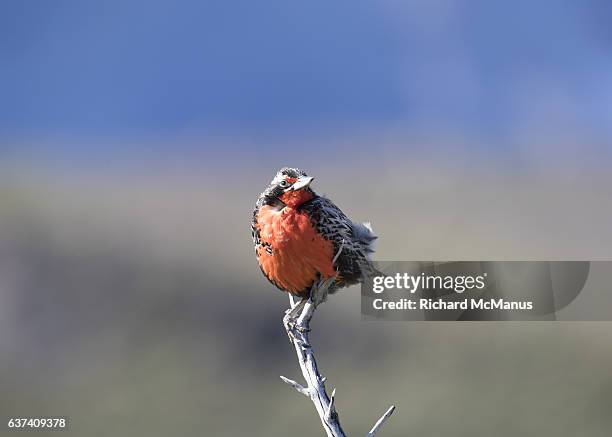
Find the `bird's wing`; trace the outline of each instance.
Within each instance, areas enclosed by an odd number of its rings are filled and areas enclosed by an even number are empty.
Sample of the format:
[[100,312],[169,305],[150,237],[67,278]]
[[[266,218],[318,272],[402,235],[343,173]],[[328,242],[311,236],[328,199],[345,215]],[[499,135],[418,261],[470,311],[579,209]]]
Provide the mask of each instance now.
[[376,237],[373,233],[369,224],[362,224],[353,222],[330,200],[322,196],[318,196],[304,204],[300,207],[308,213],[318,233],[334,244],[334,254],[339,254],[334,265],[346,285],[358,282],[365,276],[372,274],[375,270],[370,260],[370,256],[373,251],[373,244]]

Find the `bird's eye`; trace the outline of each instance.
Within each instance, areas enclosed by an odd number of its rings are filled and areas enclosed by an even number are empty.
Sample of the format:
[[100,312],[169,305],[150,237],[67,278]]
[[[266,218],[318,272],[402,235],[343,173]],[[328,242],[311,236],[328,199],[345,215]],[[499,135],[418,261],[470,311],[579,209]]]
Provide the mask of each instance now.
[[289,184],[286,180],[282,180],[281,182],[280,180],[279,186],[283,188],[285,188],[289,186]]

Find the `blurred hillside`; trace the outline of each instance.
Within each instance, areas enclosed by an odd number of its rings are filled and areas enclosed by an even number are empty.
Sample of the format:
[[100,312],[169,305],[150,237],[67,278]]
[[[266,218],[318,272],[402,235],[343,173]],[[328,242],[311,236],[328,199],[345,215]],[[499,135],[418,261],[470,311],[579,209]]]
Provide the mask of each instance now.
[[[71,416],[73,435],[166,435],[170,433],[205,435],[285,435],[290,426],[295,435],[317,435],[319,426],[311,405],[277,379],[280,374],[298,378],[300,372],[280,322],[287,300],[262,278],[253,256],[249,231],[250,211],[258,193],[274,174],[266,169],[242,169],[236,165],[230,178],[225,171],[153,171],[76,174],[13,164],[3,173],[0,194],[0,348],[1,412],[8,414],[54,414]],[[362,433],[392,401],[399,411],[385,428],[386,435],[607,435],[611,424],[607,410],[612,401],[610,327],[608,323],[361,323],[357,288],[335,295],[315,316],[313,339],[323,371],[338,391],[338,407],[347,432]],[[557,259],[604,258],[609,255],[611,207],[608,174],[586,173],[577,165],[567,164],[570,181],[543,170],[511,173],[485,165],[444,161],[443,154],[381,161],[382,169],[371,177],[350,178],[323,164],[309,171],[317,176],[314,189],[329,193],[355,219],[371,219],[380,237],[378,259]]]

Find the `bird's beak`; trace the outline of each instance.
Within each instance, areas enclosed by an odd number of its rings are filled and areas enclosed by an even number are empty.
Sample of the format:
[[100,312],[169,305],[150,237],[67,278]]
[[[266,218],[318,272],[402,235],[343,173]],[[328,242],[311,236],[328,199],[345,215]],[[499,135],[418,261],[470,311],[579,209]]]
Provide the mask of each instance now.
[[308,187],[310,184],[314,179],[314,177],[309,177],[303,176],[298,179],[291,187],[293,191],[295,191]]

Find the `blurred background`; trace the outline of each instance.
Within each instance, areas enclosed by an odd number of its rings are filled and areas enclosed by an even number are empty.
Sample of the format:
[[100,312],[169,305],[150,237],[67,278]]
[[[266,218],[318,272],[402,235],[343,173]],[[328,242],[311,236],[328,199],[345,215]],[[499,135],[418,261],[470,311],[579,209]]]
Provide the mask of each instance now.
[[[288,300],[263,278],[255,261],[250,234],[251,210],[257,197],[281,166],[299,166],[315,177],[314,189],[331,197],[352,219],[371,222],[379,236],[378,260],[604,260],[612,258],[612,5],[604,0],[570,1],[270,1],[4,1],[0,12],[0,415],[62,415],[71,417],[71,436],[239,436],[323,435],[312,404],[280,381],[279,374],[300,380],[299,368],[280,321]],[[391,402],[399,408],[380,434],[387,436],[609,436],[612,428],[612,323],[400,323],[360,321],[359,291],[355,286],[333,297],[314,315],[312,339],[323,374],[337,391],[337,407],[346,432],[362,436]]]

